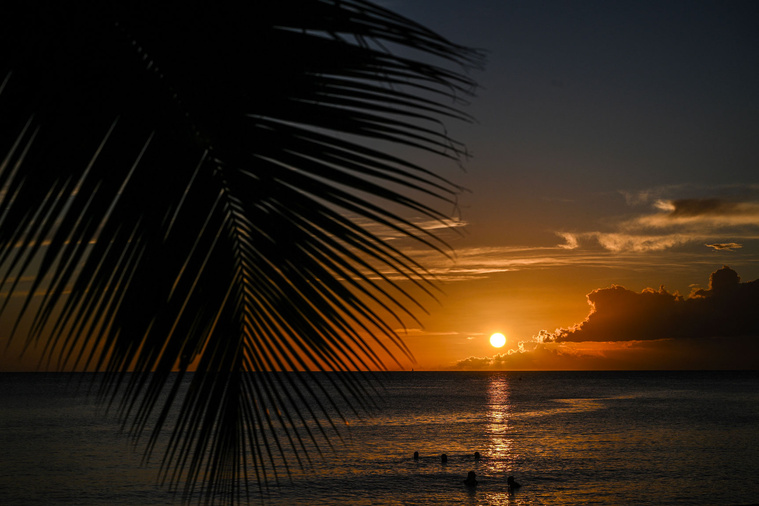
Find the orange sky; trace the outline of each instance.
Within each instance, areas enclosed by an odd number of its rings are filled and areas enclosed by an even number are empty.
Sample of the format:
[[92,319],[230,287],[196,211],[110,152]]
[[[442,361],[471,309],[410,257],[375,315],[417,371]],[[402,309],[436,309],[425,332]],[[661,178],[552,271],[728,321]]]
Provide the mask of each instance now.
[[[717,317],[711,334],[652,339],[658,322],[676,334],[668,312],[654,312],[639,339],[573,340],[539,343],[537,338],[579,325],[591,314],[587,294],[619,284],[636,295],[648,288],[682,296],[684,302],[694,290],[710,288],[710,275],[727,264],[741,277],[741,287],[759,278],[759,182],[756,169],[759,151],[759,45],[757,8],[750,2],[667,3],[655,2],[460,2],[452,0],[394,1],[390,7],[441,32],[455,42],[488,50],[487,70],[472,75],[482,86],[466,111],[478,120],[472,124],[450,124],[448,133],[465,143],[473,155],[465,169],[426,156],[415,159],[466,188],[455,209],[442,209],[454,217],[453,230],[442,234],[455,250],[454,260],[399,242],[439,278],[441,302],[425,301],[429,314],[420,316],[422,326],[409,322],[404,338],[418,362],[404,367],[426,370],[469,369],[694,369],[759,368],[755,320],[746,322],[746,337]],[[0,371],[35,369],[36,355],[18,358],[22,337],[0,357]],[[506,334],[507,346],[495,350],[487,340],[494,331]]]
[[[710,295],[710,272],[691,283],[669,286],[659,293],[661,284],[643,281],[653,275],[642,264],[637,271],[630,268],[619,268],[609,278],[601,279],[610,270],[578,266],[529,268],[488,275],[476,280],[446,281],[440,304],[430,303],[430,314],[422,319],[423,327],[409,327],[404,339],[416,356],[416,370],[481,369],[516,370],[665,369],[742,369],[759,367],[759,317],[754,310],[742,308],[746,319],[735,329],[728,329],[724,319],[734,320],[733,315],[724,316],[720,313],[710,320],[716,329],[703,335],[686,329],[680,336],[670,327],[658,330],[668,322],[683,327],[679,308],[669,312],[654,307],[638,307],[636,300],[660,293],[673,307],[678,308],[696,300],[688,295],[699,289]],[[578,341],[539,342],[550,336],[580,326],[596,311],[595,319],[606,321],[600,332],[608,332],[608,338],[592,336],[594,340],[585,340],[587,335],[578,334]],[[610,310],[608,304],[591,306],[588,295],[595,291],[601,295],[620,292],[631,299],[630,303],[624,300]],[[754,309],[759,303],[759,281],[750,284],[748,278],[737,285],[744,293],[737,297]],[[507,338],[507,344],[498,350],[489,344],[490,334],[501,331]],[[640,325],[640,335],[635,334],[636,325]],[[714,264],[715,272],[722,266]]]

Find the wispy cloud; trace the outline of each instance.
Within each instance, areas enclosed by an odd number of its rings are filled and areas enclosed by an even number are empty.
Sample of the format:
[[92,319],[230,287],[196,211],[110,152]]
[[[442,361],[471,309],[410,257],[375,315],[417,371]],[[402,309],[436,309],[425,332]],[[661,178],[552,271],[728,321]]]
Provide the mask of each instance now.
[[705,244],[706,246],[714,249],[720,251],[731,251],[742,248],[742,244],[730,242],[732,243],[723,243]]
[[634,191],[620,190],[619,192],[624,198],[628,206],[648,206],[658,201],[666,200],[674,198],[689,199],[705,198],[707,196],[722,198],[739,195],[748,200],[756,200],[759,196],[759,184],[740,184],[706,185],[688,183],[664,185]]
[[635,229],[644,227],[661,228],[679,227],[693,230],[697,229],[702,230],[706,227],[711,230],[748,225],[753,228],[759,228],[759,202],[747,201],[749,202],[732,201],[715,198],[706,198],[702,199],[657,200],[653,206],[661,212],[640,217],[623,225]]
[[569,233],[557,232],[558,236],[563,238],[564,242],[563,244],[559,244],[558,247],[562,249],[573,250],[579,248],[579,242],[577,236],[573,234]]
[[431,337],[452,336],[456,336],[461,334],[458,332],[431,332],[421,328],[399,328],[394,330],[397,334],[402,335],[405,337]]
[[635,192],[620,192],[629,206],[635,208],[646,207],[636,215],[613,218],[604,218],[604,227],[595,230],[561,231],[556,233],[565,240],[563,247],[570,249],[597,246],[612,252],[643,252],[662,251],[686,245],[703,244],[715,250],[728,251],[740,248],[742,242],[759,239],[759,185],[726,185],[708,189],[700,188],[690,185],[673,185]]
[[599,232],[598,231],[578,234],[574,237],[578,243],[585,240],[593,240],[604,249],[614,252],[639,252],[660,251],[693,242],[695,239],[689,234],[677,233],[657,235],[651,234],[644,234],[613,232]]
[[[429,251],[407,251],[410,255],[426,267],[428,272],[440,282],[461,282],[484,279],[510,272],[534,269],[549,269],[567,267],[585,267],[645,269],[655,264],[662,268],[671,267],[682,267],[683,257],[667,252],[668,248],[691,243],[690,236],[637,236],[630,234],[605,234],[588,233],[576,235],[578,247],[568,248],[565,242],[549,247],[485,247],[457,248],[452,259]],[[389,269],[382,267],[381,272],[394,282],[406,279]],[[691,253],[683,253],[684,257],[692,258]],[[708,249],[701,243],[705,253]]]
[[[427,217],[408,218],[409,225],[405,226],[401,225],[401,229],[416,233],[420,230],[433,233],[437,235],[450,231],[455,231],[465,227],[469,224],[464,220],[460,218],[431,219]],[[378,223],[374,221],[359,217],[353,217],[354,222],[378,237],[387,241],[392,241],[409,237],[409,235],[397,230]]]
[[599,368],[607,357],[603,350],[593,350],[585,349],[575,343],[549,343],[530,346],[529,349],[522,347],[493,355],[484,357],[471,356],[456,362],[450,369],[455,370],[525,370],[548,369],[582,369]]
[[[664,267],[668,264],[680,265],[685,257],[691,261],[698,256],[721,254],[746,255],[752,242],[759,241],[759,185],[726,185],[708,188],[684,184],[665,186],[634,192],[620,192],[631,211],[617,216],[598,215],[596,223],[583,230],[555,230],[556,240],[554,244],[524,245],[455,246],[450,256],[402,242],[398,243],[401,250],[426,268],[438,281],[455,282],[484,279],[519,270],[559,268],[566,266],[644,268],[655,263]],[[447,228],[456,231],[468,224],[462,220],[441,223],[428,220],[417,220],[415,224],[426,230],[442,231]],[[404,278],[381,266],[380,271],[394,282]],[[389,232],[387,237],[399,239],[402,234]]]

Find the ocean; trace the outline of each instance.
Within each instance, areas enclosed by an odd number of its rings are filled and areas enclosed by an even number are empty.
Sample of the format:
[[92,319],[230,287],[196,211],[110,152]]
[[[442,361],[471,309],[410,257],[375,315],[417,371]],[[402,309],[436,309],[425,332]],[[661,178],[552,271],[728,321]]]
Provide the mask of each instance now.
[[[292,465],[293,475],[263,495],[253,494],[251,504],[368,505],[397,504],[546,505],[603,504],[711,504],[734,505],[759,503],[759,372],[397,372],[378,374],[384,392],[377,411],[361,418],[346,413],[351,430],[322,456],[312,455],[312,466],[302,471]],[[141,466],[141,453],[130,445],[116,420],[99,412],[93,398],[68,385],[67,374],[28,374],[0,373],[0,505],[175,505],[181,500],[155,482],[160,458]],[[475,471],[479,484],[471,489],[462,484],[469,471]],[[512,475],[522,487],[510,492],[505,481]],[[448,463],[440,462],[444,452]]]

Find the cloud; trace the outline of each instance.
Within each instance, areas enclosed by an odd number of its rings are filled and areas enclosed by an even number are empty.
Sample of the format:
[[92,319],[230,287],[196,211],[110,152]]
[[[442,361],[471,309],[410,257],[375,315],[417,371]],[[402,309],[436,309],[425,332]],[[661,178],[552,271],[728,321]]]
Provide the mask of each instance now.
[[455,370],[528,370],[705,369],[757,369],[759,365],[759,281],[741,282],[738,272],[724,265],[710,275],[708,288],[699,288],[694,284],[688,297],[670,292],[663,287],[636,292],[619,285],[594,290],[586,296],[591,309],[585,320],[573,326],[552,331],[542,330],[528,340],[520,341],[516,348],[487,357],[470,356],[455,363],[451,368]]
[[[654,256],[658,252],[662,252],[668,247],[672,246],[672,238],[653,236],[649,238],[623,235],[603,237],[608,241],[616,240],[618,244],[613,251],[611,242],[605,243],[607,247],[601,249],[597,247],[598,242],[594,240],[595,247],[586,243],[589,236],[582,236],[569,233],[562,233],[563,243],[552,246],[508,246],[456,248],[455,258],[451,259],[427,250],[404,250],[408,254],[420,262],[438,281],[457,282],[489,278],[502,273],[517,271],[581,266],[609,268],[613,267],[632,268],[648,267],[653,263],[679,265],[679,260],[670,253],[661,253],[660,257]],[[398,280],[405,279],[382,267],[381,271],[391,279]],[[689,238],[682,238],[681,243],[689,242]],[[641,255],[644,251],[650,254]]]
[[685,216],[689,217],[705,215],[709,215],[713,216],[739,214],[738,209],[738,204],[715,198],[706,198],[702,199],[680,199],[667,202],[662,200],[660,203],[662,209],[671,211],[670,216],[675,217]]
[[738,336],[748,336],[759,338],[759,280],[743,283],[735,271],[725,266],[710,275],[709,289],[696,289],[687,297],[668,292],[663,286],[657,290],[648,288],[640,292],[635,292],[618,285],[595,290],[587,296],[591,311],[584,321],[570,328],[558,329],[552,333],[543,331],[532,339],[538,342],[631,341],[670,339],[685,339]]
[[755,227],[759,224],[759,202],[749,201],[744,202],[713,198],[696,199],[659,200],[653,206],[661,212],[638,218],[627,224],[627,226],[640,227],[652,227],[661,228],[677,226],[682,227],[707,226],[711,228],[720,228],[747,225]]
[[460,334],[457,332],[432,332],[425,330],[421,328],[397,328],[393,331],[405,337],[430,337],[449,336],[453,336]]
[[[408,218],[408,225],[401,225],[401,229],[412,234],[417,234],[421,231],[429,232],[438,235],[458,229],[464,228],[469,224],[464,220],[457,217],[450,218],[432,219],[425,217]],[[363,217],[349,215],[353,222],[373,234],[379,237],[383,240],[388,241],[408,238],[410,235],[394,228],[389,227]]]
[[579,248],[579,243],[578,238],[575,234],[560,232],[556,234],[564,239],[564,243],[557,246],[562,249],[573,250]]
[[533,350],[522,353],[500,354],[491,357],[471,357],[459,361],[449,369],[456,370],[730,370],[741,370],[756,369],[759,352],[759,340],[740,337],[719,337],[715,338],[672,339],[617,342],[613,343],[591,343],[597,348],[591,348],[575,342],[536,344]]
[[586,234],[586,237],[593,237],[604,249],[615,252],[629,251],[634,252],[638,252],[661,251],[692,242],[694,240],[692,236],[684,234],[650,235],[646,235],[630,233],[608,233],[594,232],[596,233]]
[[759,197],[759,184],[735,184],[711,185],[703,185],[691,183],[683,183],[681,184],[664,185],[636,191],[627,191],[621,190],[619,193],[624,197],[627,204],[631,206],[648,205],[657,201],[663,200],[672,195],[679,195],[684,199],[704,199],[703,194],[709,194],[718,198],[727,198],[736,194],[746,196],[746,198],[755,198]]
[[[508,245],[500,244],[476,245],[457,245],[459,229],[467,224],[462,219],[443,223],[419,219],[413,222],[420,228],[456,236],[450,243],[454,248],[449,255],[423,248],[412,242],[397,242],[397,247],[426,268],[427,272],[442,282],[461,282],[491,278],[518,271],[576,266],[614,268],[641,268],[660,262],[674,264],[693,262],[694,255],[714,254],[710,250],[734,253],[736,257],[746,257],[759,241],[759,185],[725,185],[707,188],[690,185],[672,185],[631,193],[622,193],[631,211],[616,216],[598,215],[596,227],[577,230],[566,229],[554,230],[555,239],[541,235],[539,244]],[[403,282],[405,276],[369,258],[368,262],[376,267],[381,274],[392,281]],[[385,239],[402,237],[397,231],[377,227],[375,232]],[[380,280],[381,276],[368,272],[369,279]]]
[[[741,370],[756,369],[759,352],[759,340],[742,337],[718,337],[713,338],[669,339],[595,343],[581,343],[573,342],[532,344],[532,348],[523,352],[498,354],[491,357],[469,357],[448,368],[454,370],[728,370]],[[531,343],[525,343],[526,349]]]
[[458,361],[449,369],[456,370],[512,370],[516,369],[523,370],[548,369],[588,369],[587,361],[595,361],[602,356],[596,353],[589,353],[566,346],[545,345],[535,346],[528,350],[524,348],[524,343],[520,343],[520,348],[511,350],[488,357],[476,357],[472,356]]
[[621,192],[627,205],[634,208],[646,207],[647,211],[615,217],[599,217],[599,228],[595,230],[561,231],[556,233],[565,240],[564,248],[592,247],[597,246],[612,252],[640,252],[662,251],[697,243],[718,244],[732,244],[759,239],[759,185],[725,185],[708,189],[685,185],[674,185],[635,192]]
[[522,342],[518,349],[511,350],[488,357],[477,357],[473,356],[458,361],[448,369],[455,370],[582,370],[605,369],[641,369],[639,365],[625,356],[635,346],[628,343],[615,344],[605,349],[588,347],[578,343],[540,343]]
[[[434,251],[419,249],[408,249],[403,252],[415,259],[440,281],[453,282],[487,278],[501,273],[530,268],[540,268],[553,267],[574,264],[581,261],[584,257],[576,255],[568,256],[569,251],[563,246],[550,247],[540,246],[536,247],[526,246],[499,246],[497,247],[481,247],[459,248],[455,249],[455,258],[447,258]],[[385,268],[380,270],[391,279],[396,280],[404,279]]]
[[722,243],[706,244],[706,246],[714,249],[720,251],[731,251],[742,248],[742,244],[732,242],[730,243]]

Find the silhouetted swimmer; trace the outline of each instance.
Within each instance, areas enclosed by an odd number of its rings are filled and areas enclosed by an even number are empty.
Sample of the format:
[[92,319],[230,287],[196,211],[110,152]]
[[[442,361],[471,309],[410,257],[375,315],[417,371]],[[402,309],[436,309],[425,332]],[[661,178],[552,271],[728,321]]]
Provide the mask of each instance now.
[[415,460],[419,460],[419,452],[417,451],[415,451],[413,455],[413,459]]
[[468,487],[473,487],[475,486],[479,483],[476,479],[476,474],[474,471],[470,471],[468,474],[467,478],[464,480],[464,484]]
[[509,476],[507,479],[507,483],[509,491],[513,491],[521,487],[521,486],[522,485],[515,481],[513,476]]
[[442,454],[441,457],[441,463],[445,464],[446,463],[447,463],[448,458],[446,454]]
[[474,458],[475,460],[479,460],[481,456],[479,452],[477,451],[475,452],[474,453]]

